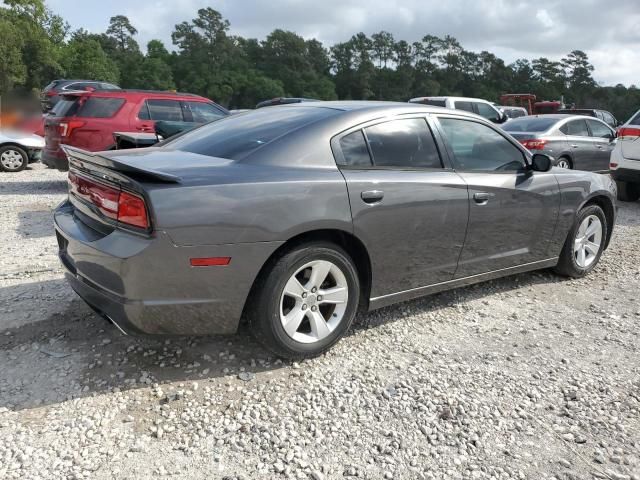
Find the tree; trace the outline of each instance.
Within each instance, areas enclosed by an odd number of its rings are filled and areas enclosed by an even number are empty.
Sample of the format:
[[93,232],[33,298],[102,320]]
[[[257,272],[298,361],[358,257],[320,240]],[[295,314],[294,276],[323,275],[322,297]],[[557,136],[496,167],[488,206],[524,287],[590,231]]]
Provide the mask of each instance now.
[[86,31],[81,30],[74,33],[71,39],[63,50],[61,62],[67,77],[74,78],[83,78],[106,81],[116,83],[119,81],[119,71],[114,61],[107,56],[96,39],[89,36]]
[[110,18],[109,25],[106,32],[106,35],[114,40],[120,52],[125,52],[138,51],[139,47],[133,36],[137,34],[137,30],[132,25],[127,17],[123,15],[117,15]]

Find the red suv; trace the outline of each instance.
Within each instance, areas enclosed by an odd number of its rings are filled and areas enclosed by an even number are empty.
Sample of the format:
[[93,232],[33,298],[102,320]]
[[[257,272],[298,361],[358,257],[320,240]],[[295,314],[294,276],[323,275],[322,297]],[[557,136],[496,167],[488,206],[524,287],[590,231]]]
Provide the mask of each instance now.
[[59,145],[64,144],[91,151],[111,150],[114,146],[113,132],[154,132],[154,123],[158,120],[173,122],[206,123],[230,115],[227,110],[206,98],[190,94],[139,90],[97,90],[89,92],[80,92],[64,95],[44,121],[45,145],[41,161],[50,167],[62,170],[68,170],[68,160]]

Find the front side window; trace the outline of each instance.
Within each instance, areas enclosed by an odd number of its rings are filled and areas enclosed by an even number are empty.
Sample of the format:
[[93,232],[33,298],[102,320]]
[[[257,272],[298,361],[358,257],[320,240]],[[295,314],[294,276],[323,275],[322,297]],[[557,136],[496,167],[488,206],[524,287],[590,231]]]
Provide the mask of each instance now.
[[436,145],[425,119],[421,118],[390,121],[365,128],[365,133],[370,147],[374,165],[382,167],[415,168],[442,168],[439,153]]
[[191,121],[198,123],[205,123],[219,119],[225,116],[224,112],[209,103],[204,102],[184,101],[183,104],[186,110],[191,117]]
[[605,138],[609,138],[612,136],[612,132],[610,128],[609,128],[604,124],[600,122],[593,120],[588,120],[589,126],[591,130],[593,137]]
[[580,119],[578,120],[573,120],[568,122],[560,128],[560,131],[565,134],[571,136],[582,136],[586,137],[590,136],[589,133],[586,122],[585,120]]
[[[148,119],[156,121],[184,121],[180,102],[176,100],[162,99],[149,99],[146,101],[148,110]],[[144,107],[140,112],[144,112]]]
[[477,108],[478,110],[478,114],[486,119],[491,121],[495,121],[499,120],[499,115],[497,111],[490,106],[484,103],[476,103]]
[[440,123],[450,146],[454,154],[456,169],[472,171],[483,171],[492,172],[521,170],[525,165],[523,152],[495,130],[483,124],[462,119],[440,118]]

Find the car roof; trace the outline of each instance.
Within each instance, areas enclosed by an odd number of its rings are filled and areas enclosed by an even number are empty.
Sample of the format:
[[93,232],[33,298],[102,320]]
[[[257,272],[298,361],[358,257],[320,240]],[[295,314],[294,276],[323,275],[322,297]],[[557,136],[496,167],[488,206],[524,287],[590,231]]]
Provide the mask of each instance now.
[[[390,112],[410,112],[418,111],[448,113],[452,113],[453,110],[442,107],[427,105],[388,101],[343,100],[345,101],[327,101],[305,102],[282,105],[278,106],[280,108],[327,108],[349,112],[354,111],[363,112],[367,111],[371,112],[388,110]],[[476,115],[468,112],[472,116]]]
[[479,98],[468,97],[448,96],[425,96],[421,97],[412,98],[409,102],[426,99],[433,100],[445,100],[474,101],[486,103],[492,103],[487,100]]
[[530,120],[536,118],[543,118],[556,119],[557,121],[577,119],[582,120],[586,120],[586,119],[598,121],[606,125],[606,123],[600,119],[596,117],[586,117],[583,115],[559,114],[540,114],[536,115],[531,115],[524,117],[519,117],[510,121],[519,121]]
[[128,98],[160,97],[179,99],[192,99],[202,101],[212,102],[212,100],[206,98],[195,94],[178,92],[148,90],[126,89],[120,89],[116,90],[112,89],[96,89],[94,90],[80,91],[67,94],[64,96],[87,96],[110,97],[116,97],[120,98],[124,96]]

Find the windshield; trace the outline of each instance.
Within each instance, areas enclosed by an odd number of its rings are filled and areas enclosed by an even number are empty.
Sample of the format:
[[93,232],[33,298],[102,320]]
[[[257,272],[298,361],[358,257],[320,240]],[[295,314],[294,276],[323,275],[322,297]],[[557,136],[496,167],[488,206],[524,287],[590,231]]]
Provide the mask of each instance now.
[[261,109],[236,116],[231,116],[203,126],[167,142],[163,147],[193,153],[234,160],[240,160],[259,148],[287,133],[322,119],[338,114],[337,110],[327,108],[305,107],[281,107]]
[[559,121],[557,118],[540,118],[523,117],[519,118],[516,118],[504,124],[503,129],[509,132],[543,132],[548,130]]

